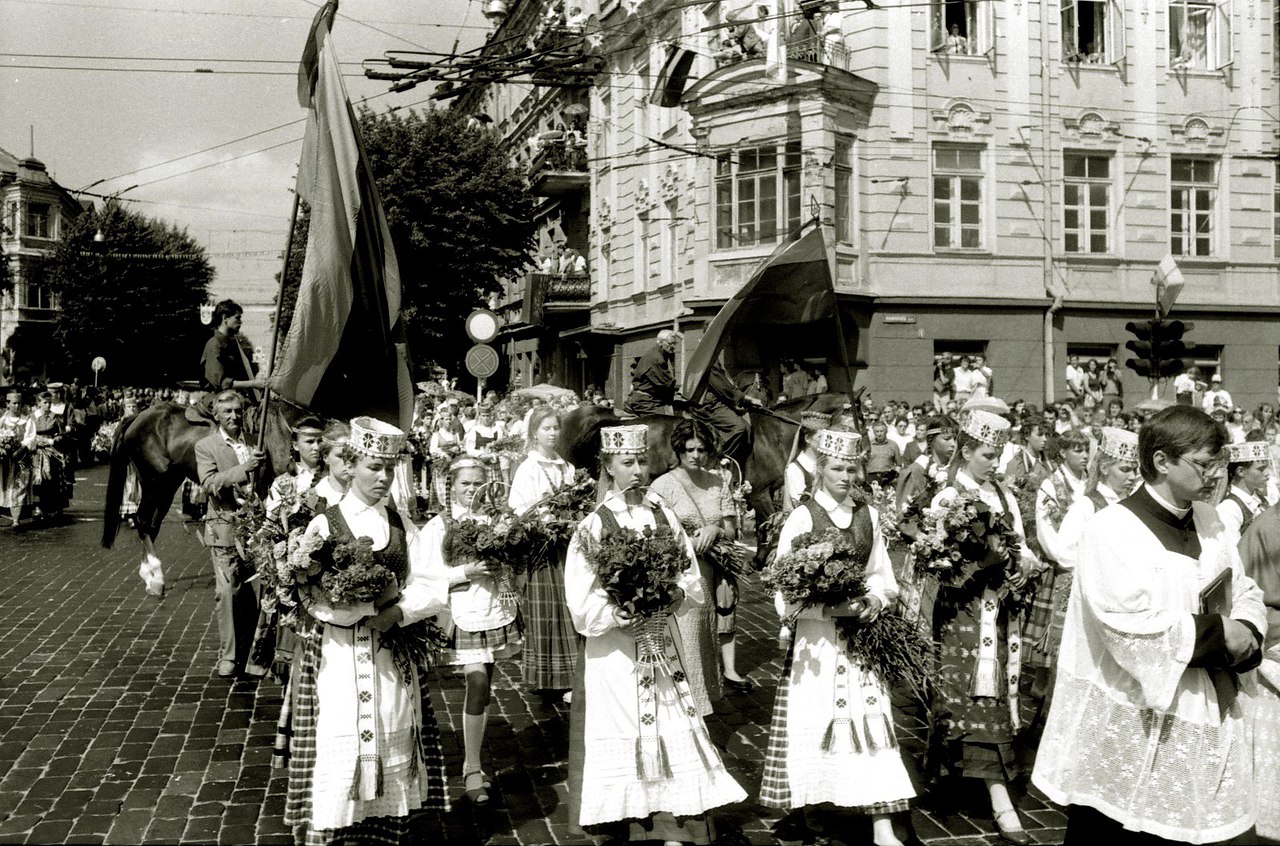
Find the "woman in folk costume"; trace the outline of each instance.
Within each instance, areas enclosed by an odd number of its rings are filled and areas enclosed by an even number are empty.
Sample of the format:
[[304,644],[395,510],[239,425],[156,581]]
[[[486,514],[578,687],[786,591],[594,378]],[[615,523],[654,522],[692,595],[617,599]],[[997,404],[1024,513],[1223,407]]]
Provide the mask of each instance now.
[[353,468],[346,458],[351,435],[351,429],[348,423],[341,421],[331,421],[323,430],[320,443],[319,457],[324,471],[314,485],[313,489],[319,498],[324,500],[330,506],[336,506],[344,499],[351,484]]
[[[835,617],[855,617],[869,622],[897,598],[897,584],[874,509],[850,496],[861,475],[857,432],[821,430],[812,437],[818,453],[814,496],[790,514],[780,534],[779,555],[791,553],[795,538],[808,532],[834,528],[845,534],[868,559],[867,595],[840,606],[801,609],[794,625],[794,638],[785,659],[776,698],[759,802],[781,810],[805,809],[806,816],[825,803],[872,816],[875,845],[900,844],[889,815],[905,811],[915,793],[896,742],[888,688],[875,672],[850,656],[837,632]],[[784,606],[780,593],[776,600],[781,617],[789,620],[798,609]]]
[[[571,689],[580,638],[575,631],[566,606],[564,580],[564,548],[551,552],[546,560],[532,563],[523,610],[526,629],[526,641],[523,654],[523,681],[535,690],[558,691]],[[556,444],[560,430],[559,416],[550,406],[539,406],[531,411],[527,429],[528,456],[515,471],[507,501],[517,515],[522,515],[573,480],[576,469],[556,453]]]
[[37,395],[36,406],[28,421],[22,443],[30,453],[32,492],[36,500],[34,518],[60,515],[67,505],[69,494],[65,473],[66,459],[59,447],[59,443],[65,432],[62,418],[51,412],[52,393],[45,391]]
[[290,516],[298,513],[312,496],[312,491],[323,475],[321,456],[323,429],[321,422],[315,416],[307,416],[298,420],[292,428],[292,463],[289,471],[273,480],[264,504],[267,515],[273,519],[287,521]]
[[1138,459],[1145,484],[1132,495],[1096,514],[1082,536],[1055,681],[1054,698],[1033,774],[1033,782],[1055,803],[1068,806],[1067,844],[1211,842],[1226,841],[1249,830],[1254,822],[1253,768],[1246,719],[1238,692],[1250,693],[1267,623],[1261,591],[1243,570],[1235,536],[1225,528],[1209,501],[1224,470],[1224,431],[1200,410],[1179,404],[1152,415],[1139,434]]
[[602,428],[600,484],[602,503],[580,524],[569,549],[564,577],[573,623],[585,637],[572,706],[570,726],[569,781],[571,822],[594,834],[612,833],[636,841],[708,844],[715,838],[705,812],[747,797],[727,771],[696,709],[684,669],[684,649],[675,621],[666,619],[665,665],[641,664],[638,639],[643,621],[629,617],[612,603],[587,557],[586,545],[625,530],[670,534],[687,551],[688,565],[680,577],[677,593],[686,605],[707,602],[691,543],[674,512],[641,492],[647,480],[647,427],[640,425]]
[[[1014,743],[1020,724],[1018,683],[1021,661],[1021,621],[1008,608],[1008,591],[1021,588],[1039,564],[1021,544],[1018,549],[994,550],[985,561],[965,561],[960,578],[940,584],[934,611],[934,628],[939,644],[940,663],[935,694],[935,712],[955,770],[963,777],[983,779],[988,789],[995,821],[1002,838],[1012,843],[1030,843],[1008,793],[1007,784],[1018,773]],[[995,414],[975,409],[963,422],[953,463],[954,483],[936,495],[930,506],[936,509],[960,493],[975,492],[994,513],[1010,515],[1016,536],[1026,537],[1013,494],[992,476],[1002,448],[1008,437],[1010,423]],[[1006,580],[1004,564],[1010,555],[1018,565],[1015,575]]]
[[1228,465],[1223,484],[1224,490],[1217,503],[1217,511],[1224,525],[1238,536],[1242,536],[1252,521],[1267,507],[1266,494],[1271,470],[1269,449],[1265,441],[1255,440],[1236,443],[1228,443],[1226,448]]
[[788,512],[798,507],[812,491],[818,454],[810,440],[818,432],[830,424],[832,415],[814,411],[802,411],[801,416],[801,425],[797,431],[795,446],[792,451],[793,456],[784,470],[783,509]]
[[8,510],[12,525],[17,525],[22,517],[30,496],[31,480],[31,465],[29,451],[22,443],[30,423],[30,417],[23,409],[21,393],[15,388],[7,392],[5,409],[0,415],[0,444],[4,448],[0,458],[0,508]]
[[[126,519],[131,527],[135,526],[136,515],[141,503],[142,492],[140,480],[133,463],[129,462],[126,469],[126,478],[119,512],[121,517]],[[123,436],[132,420],[139,412],[138,399],[131,394],[126,394],[123,399],[123,412],[118,421],[112,448]],[[190,479],[184,479],[183,486],[184,503],[187,495],[187,488],[194,485]]]
[[[688,603],[676,617],[684,647],[685,668],[700,714],[705,717],[713,713],[712,701],[721,698],[722,683],[735,690],[750,690],[752,685],[737,674],[735,663],[734,618],[737,601],[737,582],[733,573],[721,571],[708,553],[720,539],[732,541],[736,538],[736,510],[725,476],[706,468],[712,440],[710,431],[700,421],[680,420],[673,428],[670,441],[679,465],[655,480],[650,489],[677,515],[693,543],[698,559],[703,592],[709,601],[700,605]],[[722,658],[716,644],[727,646],[727,656]]]
[[440,737],[421,666],[402,670],[380,638],[393,627],[418,622],[448,610],[447,586],[440,574],[432,573],[415,527],[383,504],[406,436],[400,430],[372,418],[361,417],[351,421],[351,438],[343,453],[352,470],[351,488],[340,503],[314,518],[306,530],[325,538],[371,538],[376,560],[396,575],[399,594],[388,602],[335,605],[319,599],[300,610],[298,628],[299,645],[293,667],[293,741],[285,819],[299,843],[407,843],[408,815],[419,808],[448,809]]
[[423,529],[423,540],[433,568],[446,574],[453,625],[443,663],[460,668],[466,682],[462,721],[464,746],[463,772],[466,794],[476,805],[488,804],[490,781],[482,767],[481,756],[495,661],[512,657],[519,653],[524,635],[516,596],[508,583],[505,592],[490,564],[454,546],[453,539],[457,524],[463,521],[490,522],[487,514],[479,510],[490,482],[488,467],[477,458],[464,456],[455,459],[450,468],[446,511],[432,519]]
[[1039,702],[1038,713],[1029,708],[1024,711],[1028,725],[1037,724],[1047,715],[1052,693],[1053,680],[1081,538],[1088,523],[1093,515],[1130,494],[1140,479],[1137,461],[1138,434],[1113,427],[1103,427],[1098,450],[1090,460],[1086,485],[1082,495],[1074,499],[1054,537],[1054,549],[1057,555],[1047,626],[1033,633],[1030,626],[1024,629],[1028,666],[1034,673],[1023,673],[1032,680],[1028,690],[1033,705]]

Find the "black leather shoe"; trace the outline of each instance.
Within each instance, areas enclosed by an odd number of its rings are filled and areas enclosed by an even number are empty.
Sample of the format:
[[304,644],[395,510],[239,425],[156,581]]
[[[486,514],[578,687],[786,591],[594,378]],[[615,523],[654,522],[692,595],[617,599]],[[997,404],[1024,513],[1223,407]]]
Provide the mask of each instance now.
[[722,676],[722,682],[725,687],[731,690],[744,693],[752,691],[755,685],[750,681],[745,679],[741,681]]
[[1017,846],[1028,846],[1033,842],[1030,836],[1022,827],[1020,817],[1015,809],[994,814],[994,819],[1001,839]]

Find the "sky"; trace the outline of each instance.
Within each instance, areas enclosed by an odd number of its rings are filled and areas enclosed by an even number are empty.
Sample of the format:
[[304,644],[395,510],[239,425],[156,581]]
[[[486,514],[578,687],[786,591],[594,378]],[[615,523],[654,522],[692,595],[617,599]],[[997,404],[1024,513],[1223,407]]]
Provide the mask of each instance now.
[[[261,344],[286,235],[305,114],[296,97],[296,71],[310,23],[320,3],[309,0],[0,0],[0,147],[23,159],[33,151],[64,188],[120,196],[132,209],[182,227],[207,249],[218,274],[212,286],[214,299],[231,295],[247,306],[246,334]],[[482,14],[484,0],[343,0],[332,33],[352,102],[368,97],[373,108],[429,106],[427,86],[394,95],[388,84],[364,79],[360,64],[392,50],[469,50],[482,44],[489,27]]]

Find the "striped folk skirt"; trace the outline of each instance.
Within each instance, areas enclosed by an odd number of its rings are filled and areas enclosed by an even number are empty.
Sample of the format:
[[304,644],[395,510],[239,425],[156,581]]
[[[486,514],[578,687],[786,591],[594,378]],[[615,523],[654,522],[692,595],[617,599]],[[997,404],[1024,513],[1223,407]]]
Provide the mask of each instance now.
[[[332,830],[317,830],[311,827],[313,777],[316,760],[317,740],[316,729],[320,703],[317,694],[317,677],[319,672],[324,625],[311,620],[299,622],[297,631],[298,643],[283,711],[281,720],[289,722],[289,778],[284,821],[293,831],[296,842],[301,846],[324,846],[328,844],[408,844],[408,817],[368,817],[350,826]],[[417,668],[421,721],[418,727],[419,778],[425,779],[429,797],[421,808],[444,813],[449,807],[440,730],[436,720],[424,671]]]
[[581,637],[574,628],[567,605],[564,582],[564,550],[557,550],[555,559],[536,567],[530,575],[526,588],[525,601],[522,605],[525,628],[522,669],[524,683],[534,690],[567,690],[572,689]]

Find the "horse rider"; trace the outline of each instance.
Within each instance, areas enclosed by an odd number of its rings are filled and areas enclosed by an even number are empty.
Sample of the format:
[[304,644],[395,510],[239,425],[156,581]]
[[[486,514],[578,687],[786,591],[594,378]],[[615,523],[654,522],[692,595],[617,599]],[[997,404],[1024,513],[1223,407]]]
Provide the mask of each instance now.
[[674,357],[681,335],[669,328],[658,332],[655,345],[641,356],[634,370],[631,390],[623,406],[623,411],[636,416],[670,413],[669,408],[673,403],[677,389],[674,372]]
[[207,393],[198,406],[201,414],[210,419],[214,419],[214,398],[224,390],[264,389],[266,382],[265,376],[255,376],[251,365],[239,341],[243,312],[243,308],[233,300],[227,299],[217,303],[214,309],[212,323],[215,327],[214,333],[206,343],[201,358],[202,373],[201,388]]
[[692,411],[692,415],[716,432],[721,455],[731,458],[738,463],[739,468],[744,468],[752,446],[751,431],[744,414],[748,407],[758,408],[763,407],[761,401],[742,392],[721,363],[717,362],[712,365],[708,374],[707,389],[701,402]]

